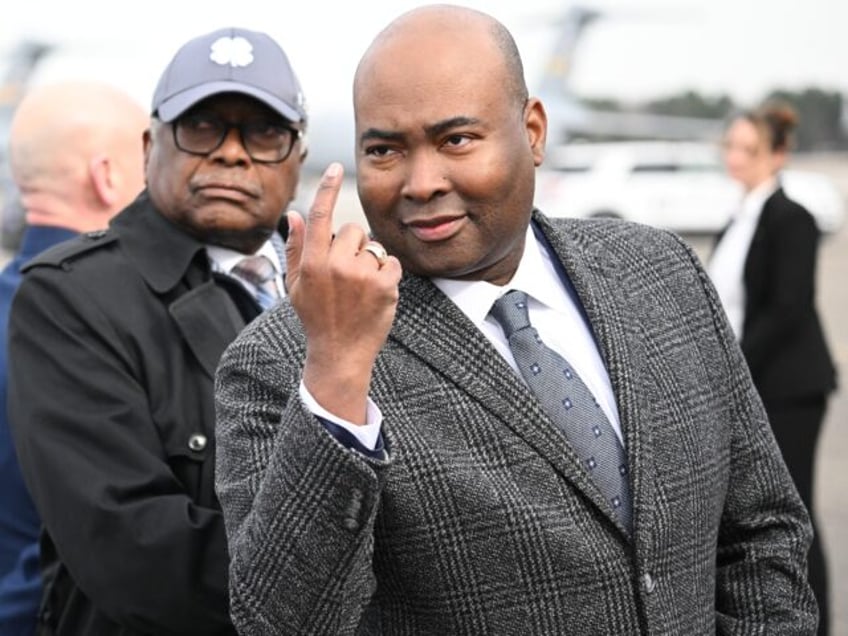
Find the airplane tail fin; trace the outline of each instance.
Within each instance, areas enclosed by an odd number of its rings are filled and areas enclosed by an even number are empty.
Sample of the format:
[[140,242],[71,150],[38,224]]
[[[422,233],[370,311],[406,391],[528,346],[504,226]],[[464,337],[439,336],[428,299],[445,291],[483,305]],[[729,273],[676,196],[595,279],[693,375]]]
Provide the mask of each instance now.
[[549,96],[566,94],[570,92],[568,88],[568,77],[572,66],[576,45],[586,26],[602,15],[599,11],[586,7],[572,6],[558,22],[558,31],[553,49],[545,67],[540,84],[540,94]]
[[32,40],[22,40],[9,53],[5,70],[0,79],[0,106],[13,108],[22,98],[28,79],[39,61],[52,47],[45,43]]

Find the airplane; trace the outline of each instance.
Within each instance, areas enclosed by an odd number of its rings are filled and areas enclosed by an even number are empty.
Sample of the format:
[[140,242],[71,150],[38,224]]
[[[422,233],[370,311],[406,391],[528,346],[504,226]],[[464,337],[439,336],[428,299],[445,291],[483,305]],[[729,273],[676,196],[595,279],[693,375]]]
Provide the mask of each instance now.
[[[720,121],[653,115],[637,112],[605,112],[590,108],[571,89],[569,79],[578,43],[588,27],[605,17],[600,11],[582,6],[571,6],[553,24],[555,31],[554,43],[535,91],[530,92],[542,99],[548,115],[548,144],[554,146],[580,139],[717,139]],[[0,148],[5,149],[9,123],[15,107],[28,85],[36,85],[94,69],[103,64],[103,43],[80,41],[60,43],[48,43],[24,39],[19,43],[8,57],[5,75],[0,77]],[[354,121],[351,100],[329,100],[325,103],[311,103],[307,94],[310,117],[306,140],[308,150],[303,169],[304,182],[299,191],[304,198],[312,193],[314,180],[333,161],[342,162],[347,176],[355,176]],[[123,64],[144,63],[125,75],[140,86],[151,82],[150,72],[159,67],[151,61],[167,52],[147,49],[135,51],[117,41],[108,44],[112,58],[122,58]],[[4,153],[0,152],[0,197],[9,190],[10,183]],[[347,207],[358,208],[356,196],[347,196]],[[296,209],[306,209],[307,201],[295,200]],[[520,31],[513,29],[521,48]],[[11,215],[4,215],[4,224],[8,222]]]
[[[548,118],[548,143],[555,146],[578,140],[602,139],[607,140],[690,140],[715,141],[720,137],[722,120],[650,114],[633,110],[613,112],[602,111],[589,107],[573,92],[569,81],[579,40],[589,26],[605,16],[600,11],[582,6],[571,6],[553,23],[557,30],[552,50],[549,55],[537,89],[529,93],[540,98],[545,106]],[[309,148],[305,166],[308,171],[322,171],[331,161],[341,161],[348,175],[355,174],[354,125],[352,107],[346,109],[336,106],[319,105],[310,115],[310,127],[307,138]]]
[[[572,6],[552,23],[556,30],[553,46],[543,70],[536,90],[529,92],[543,100],[548,118],[548,145],[551,150],[575,141],[615,140],[697,141],[715,143],[720,137],[723,121],[714,119],[660,115],[636,111],[610,112],[593,109],[584,103],[572,90],[569,81],[579,40],[589,26],[605,16],[600,11],[582,6]],[[356,166],[354,121],[352,106],[346,109],[336,105],[321,104],[310,112],[310,123],[307,138],[308,153],[305,164],[305,178],[292,208],[302,211],[306,210],[319,175],[331,161],[341,162],[348,177],[354,177]],[[340,208],[348,211],[344,219],[362,223],[364,219],[354,186],[349,182],[341,194]]]
[[[584,6],[575,5],[567,9],[553,24],[556,30],[553,47],[548,57],[538,85],[531,93],[543,99],[548,116],[548,141],[556,145],[575,139],[714,139],[720,122],[713,120],[650,114],[635,111],[621,112],[607,112],[590,108],[573,92],[569,80],[580,38],[589,26],[606,17],[601,11]],[[38,82],[41,68],[47,66],[50,79],[59,79],[60,73],[79,73],[79,67],[102,65],[102,43],[71,42],[51,44],[24,39],[19,42],[9,55],[6,73],[0,80],[0,147],[5,147],[5,129],[14,109],[30,80]],[[310,123],[307,139],[309,149],[305,166],[307,170],[319,171],[332,161],[340,161],[350,176],[355,172],[353,107],[347,100],[311,104],[307,94],[307,102],[310,107]],[[126,61],[131,54],[120,46],[120,42],[111,42],[112,57],[121,57]],[[153,57],[148,49],[137,55]],[[138,82],[151,79],[149,73]],[[514,29],[518,40],[521,33]]]

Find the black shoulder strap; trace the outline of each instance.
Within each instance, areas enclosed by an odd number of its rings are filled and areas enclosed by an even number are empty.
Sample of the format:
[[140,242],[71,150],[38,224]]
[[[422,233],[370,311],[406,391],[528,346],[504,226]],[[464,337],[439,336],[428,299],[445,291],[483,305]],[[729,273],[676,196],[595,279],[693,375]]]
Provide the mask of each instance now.
[[54,267],[58,268],[82,255],[94,250],[99,249],[116,241],[117,237],[114,233],[108,230],[91,231],[69,240],[58,244],[46,250],[29,261],[20,270],[24,272],[36,267]]

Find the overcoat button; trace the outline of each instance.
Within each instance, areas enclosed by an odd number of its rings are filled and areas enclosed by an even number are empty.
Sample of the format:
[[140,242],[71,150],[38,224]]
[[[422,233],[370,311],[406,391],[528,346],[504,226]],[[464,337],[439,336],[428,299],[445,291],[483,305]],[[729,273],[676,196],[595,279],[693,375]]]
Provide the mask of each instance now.
[[207,439],[205,435],[201,434],[194,434],[189,438],[188,445],[189,449],[193,451],[198,452],[204,450],[207,444]]

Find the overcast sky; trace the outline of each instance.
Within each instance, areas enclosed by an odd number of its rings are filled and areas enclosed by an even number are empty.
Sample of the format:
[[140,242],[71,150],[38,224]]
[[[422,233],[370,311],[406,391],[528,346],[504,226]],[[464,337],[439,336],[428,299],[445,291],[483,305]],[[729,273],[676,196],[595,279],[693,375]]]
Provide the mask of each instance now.
[[[579,44],[572,69],[573,88],[579,95],[606,96],[632,101],[693,88],[712,94],[728,92],[737,100],[750,105],[773,87],[801,88],[812,85],[848,92],[848,0],[611,0],[581,3],[601,10],[604,16],[587,29]],[[120,84],[146,104],[159,73],[178,45],[192,36],[230,24],[267,31],[279,39],[290,56],[312,105],[350,102],[350,79],[358,58],[378,30],[404,10],[424,3],[412,0],[372,1],[290,0],[286,1],[228,0],[122,2],[114,0],[16,0],[4,10],[0,26],[0,50],[7,50],[18,38],[30,36],[56,43],[70,51],[42,71],[49,80],[65,76],[96,76]],[[531,90],[553,41],[552,21],[573,3],[545,0],[465,0],[462,4],[487,11],[502,20],[513,32],[524,57]]]

